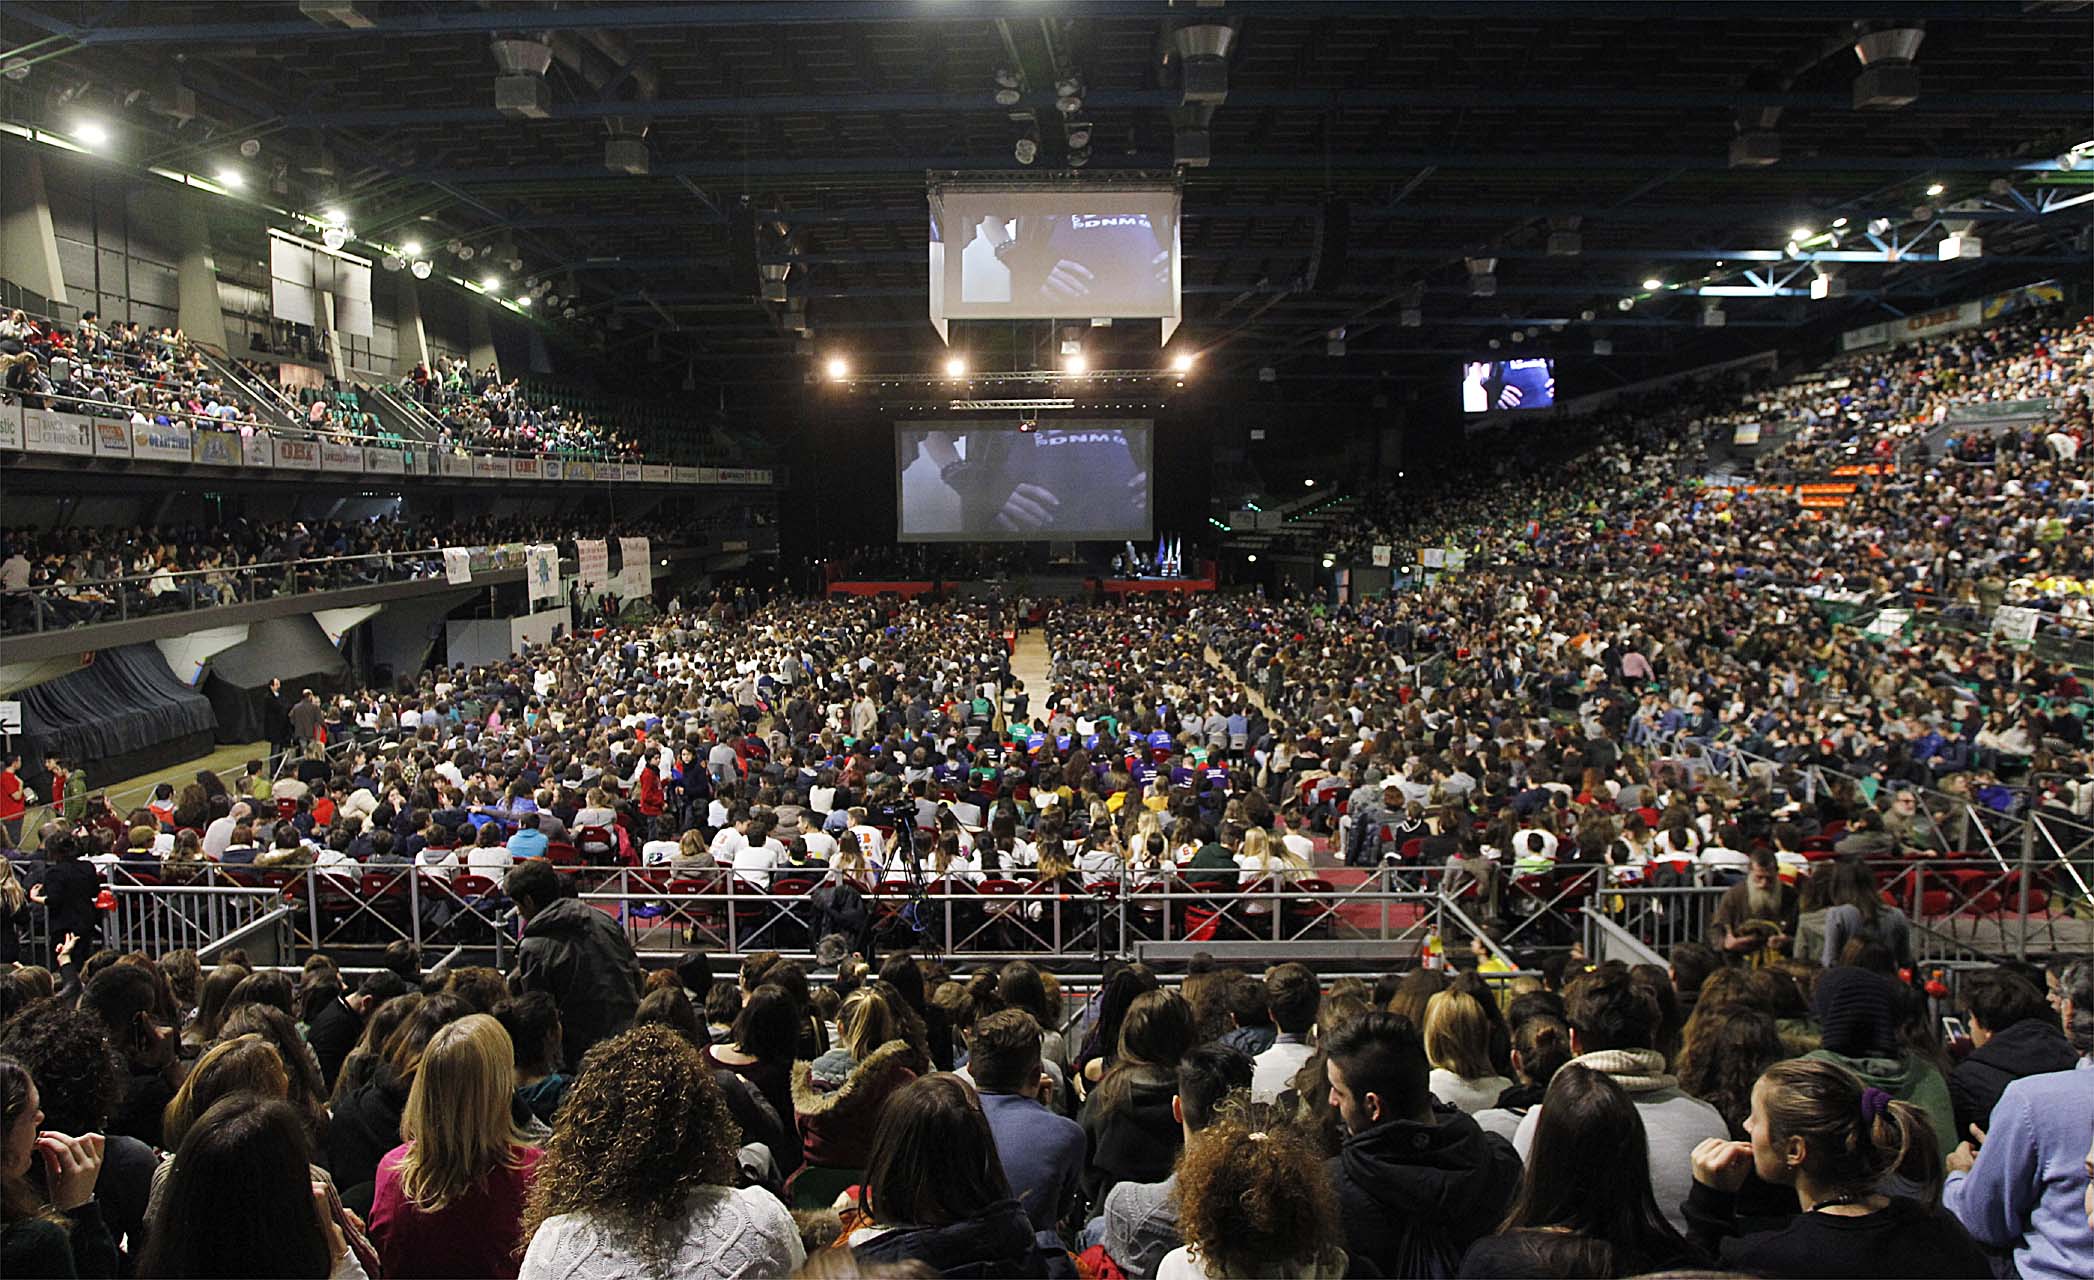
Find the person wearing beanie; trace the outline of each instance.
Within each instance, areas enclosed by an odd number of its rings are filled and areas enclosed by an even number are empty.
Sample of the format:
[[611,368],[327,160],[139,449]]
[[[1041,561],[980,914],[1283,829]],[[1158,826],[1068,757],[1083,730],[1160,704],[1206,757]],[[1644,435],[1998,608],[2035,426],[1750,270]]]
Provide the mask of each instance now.
[[1838,1063],[1859,1075],[1866,1085],[1882,1089],[1897,1101],[1909,1102],[1923,1110],[1943,1153],[1955,1147],[1953,1108],[1946,1078],[1938,1066],[1923,1056],[1901,1046],[1894,980],[1858,966],[1841,966],[1827,970],[1817,981],[1813,1007],[1821,1028],[1821,1047],[1804,1056]]

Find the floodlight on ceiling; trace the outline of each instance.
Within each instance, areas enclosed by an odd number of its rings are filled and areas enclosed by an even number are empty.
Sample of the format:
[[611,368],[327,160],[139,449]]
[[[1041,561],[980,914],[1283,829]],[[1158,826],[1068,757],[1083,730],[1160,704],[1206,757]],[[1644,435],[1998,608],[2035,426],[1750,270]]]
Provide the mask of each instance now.
[[1946,188],[1944,184],[1939,182],[1933,182],[1925,190],[1925,194],[1929,197],[1938,197],[1946,193]]
[[1089,146],[1092,135],[1091,126],[1087,124],[1071,124],[1067,129],[1065,137],[1070,148],[1085,148]]
[[993,100],[998,106],[1007,107],[1017,106],[1022,100],[1022,94],[1015,88],[1004,87],[994,91]]
[[1654,291],[1663,287],[1663,280],[1654,276],[1645,278],[1641,282],[1641,287],[1647,290]]
[[1017,139],[1014,143],[1013,154],[1018,163],[1025,165],[1032,165],[1037,158],[1039,145],[1036,139],[1027,136]]
[[947,377],[956,379],[964,376],[967,371],[967,362],[963,356],[954,355],[947,358],[943,365]]
[[74,136],[89,147],[98,148],[108,145],[111,136],[107,127],[97,120],[83,119],[76,123],[73,130]]
[[995,83],[1001,87],[1010,88],[1017,88],[1020,83],[1020,77],[1015,69],[1008,67],[999,67],[994,74]]
[[1068,163],[1073,168],[1081,168],[1087,165],[1092,157],[1088,148],[1076,148],[1071,150],[1068,156]]
[[481,289],[485,292],[492,293],[500,290],[502,282],[498,276],[490,275],[483,278],[480,283]]
[[262,145],[257,138],[247,138],[238,144],[238,151],[243,158],[254,159],[261,153]]
[[339,250],[346,244],[349,238],[349,232],[345,227],[330,225],[323,230],[322,239],[327,248],[331,250]]
[[405,261],[400,256],[393,254],[387,254],[382,258],[381,263],[384,269],[389,272],[399,272],[405,265]]
[[221,167],[216,171],[215,178],[219,185],[230,190],[239,190],[245,186],[245,176],[239,170],[229,167]]
[[432,263],[424,259],[417,259],[411,263],[409,269],[414,278],[420,280],[426,280],[431,276],[433,269]]
[[416,240],[408,240],[400,246],[401,253],[410,258],[419,258],[423,252],[422,243]]
[[840,381],[848,377],[850,373],[850,366],[847,360],[840,356],[832,356],[826,363],[826,372],[831,381]]

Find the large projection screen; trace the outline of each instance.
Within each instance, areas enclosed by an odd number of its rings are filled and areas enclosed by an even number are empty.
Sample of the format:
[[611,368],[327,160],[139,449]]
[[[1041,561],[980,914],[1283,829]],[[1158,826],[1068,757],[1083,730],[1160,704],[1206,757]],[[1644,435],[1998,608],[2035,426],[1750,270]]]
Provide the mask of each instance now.
[[1177,318],[1180,314],[1180,192],[1172,185],[1088,187],[988,186],[973,183],[931,190],[931,311],[938,319]]
[[1148,420],[1061,420],[1027,429],[1015,422],[899,423],[896,429],[897,538],[901,541],[1147,540],[1153,534],[1151,465],[1153,424]]

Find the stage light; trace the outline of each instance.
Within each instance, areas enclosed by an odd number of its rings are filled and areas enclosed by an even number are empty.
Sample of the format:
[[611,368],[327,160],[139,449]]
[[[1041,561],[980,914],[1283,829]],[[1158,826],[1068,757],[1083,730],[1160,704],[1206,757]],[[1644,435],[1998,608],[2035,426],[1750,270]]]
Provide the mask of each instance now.
[[1308,478],[1303,481],[1306,488],[1311,488],[1315,487],[1316,481],[1312,478]]
[[849,376],[850,368],[849,363],[842,357],[836,356],[828,359],[826,366],[827,376],[832,380],[839,381]]
[[1641,282],[1644,289],[1649,290],[1656,290],[1662,287],[1664,282],[1660,279],[1656,277],[1648,277]]
[[406,262],[396,254],[387,254],[382,260],[382,265],[385,270],[391,272],[396,272],[402,269]]
[[1324,569],[1329,569],[1334,568],[1335,562],[1333,558],[1327,556],[1322,559],[1321,564]]
[[1946,188],[1944,184],[1936,182],[1929,185],[1925,190],[1925,194],[1930,197],[1937,197],[1945,194]]
[[1636,303],[1634,297],[1623,297],[1617,301],[1617,309],[1623,312],[1631,311]]
[[238,190],[244,187],[245,181],[244,175],[237,170],[228,167],[219,169],[215,176],[219,185],[231,190]]
[[1029,165],[1033,163],[1037,157],[1039,144],[1032,136],[1018,138],[1014,144],[1014,157],[1019,164]]
[[1798,241],[1804,241],[1810,239],[1814,234],[1810,228],[1800,226],[1792,229],[1791,238]]
[[490,275],[481,279],[480,286],[484,292],[492,293],[500,289],[501,281],[498,276]]
[[73,132],[78,139],[89,146],[97,148],[107,145],[110,140],[109,130],[97,120],[83,119],[76,123]]
[[1066,357],[1064,361],[1064,369],[1071,374],[1080,375],[1086,372],[1088,366],[1086,358],[1080,351]]
[[322,239],[327,248],[331,250],[339,250],[345,245],[349,238],[349,234],[346,228],[339,226],[329,226],[322,232]]
[[329,224],[337,226],[347,226],[348,218],[345,212],[338,208],[329,208],[323,212],[324,221]]
[[417,280],[426,280],[431,276],[433,269],[432,264],[426,259],[417,259],[410,264],[410,272]]
[[964,376],[967,371],[967,363],[964,357],[955,355],[946,359],[944,368],[947,377],[956,379]]
[[1843,229],[1849,225],[1849,219],[1844,216],[1835,218],[1830,225],[1836,229]]
[[533,303],[533,299],[529,294],[519,295],[515,300],[515,304],[521,308],[529,308]]
[[1257,553],[1249,553],[1246,558],[1248,563],[1256,563],[1258,559]]
[[1180,352],[1173,357],[1172,368],[1181,374],[1191,371],[1196,361],[1196,356],[1189,352]]
[[401,251],[403,255],[412,258],[419,258],[424,250],[420,241],[410,240],[401,245]]

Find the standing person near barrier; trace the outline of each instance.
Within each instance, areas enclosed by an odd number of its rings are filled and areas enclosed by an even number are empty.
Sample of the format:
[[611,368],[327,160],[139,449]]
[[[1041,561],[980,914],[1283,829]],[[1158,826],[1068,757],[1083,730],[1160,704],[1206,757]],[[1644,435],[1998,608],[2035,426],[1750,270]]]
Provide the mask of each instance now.
[[630,941],[613,918],[568,895],[559,875],[545,860],[533,859],[519,865],[507,875],[506,891],[525,924],[510,982],[514,994],[543,990],[554,996],[561,1010],[568,1067],[574,1068],[592,1045],[626,1028],[637,1008],[644,976]]

